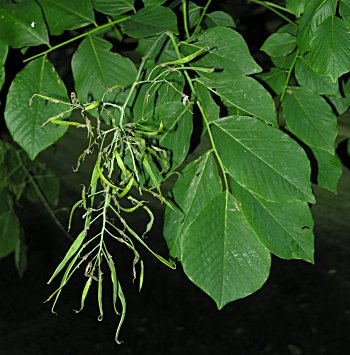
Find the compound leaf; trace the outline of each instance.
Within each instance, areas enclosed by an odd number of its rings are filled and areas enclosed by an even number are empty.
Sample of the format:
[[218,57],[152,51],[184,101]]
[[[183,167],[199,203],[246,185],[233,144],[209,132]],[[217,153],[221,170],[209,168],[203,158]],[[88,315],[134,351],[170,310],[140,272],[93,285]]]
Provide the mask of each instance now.
[[228,116],[215,121],[212,126],[212,133],[221,159],[229,174],[241,185],[253,193],[266,200],[280,202],[303,200],[310,202],[316,202],[311,190],[310,175],[310,164],[305,153],[301,147],[287,135],[276,129],[254,118],[245,116]]
[[249,295],[261,287],[268,278],[270,266],[270,254],[266,247],[261,243],[241,212],[237,210],[234,198],[227,192],[218,195],[202,209],[185,233],[183,240],[183,251],[182,266],[187,276],[198,286],[213,298],[220,310],[229,302]]
[[5,111],[5,120],[8,128],[13,138],[24,150],[32,160],[43,150],[54,143],[65,134],[67,127],[49,124],[42,126],[48,119],[61,113],[67,109],[67,105],[50,103],[38,98],[33,98],[33,94],[39,94],[58,99],[68,101],[66,89],[63,83],[52,64],[48,61],[46,57],[42,57],[31,62],[20,72],[17,75],[13,81],[9,90]]

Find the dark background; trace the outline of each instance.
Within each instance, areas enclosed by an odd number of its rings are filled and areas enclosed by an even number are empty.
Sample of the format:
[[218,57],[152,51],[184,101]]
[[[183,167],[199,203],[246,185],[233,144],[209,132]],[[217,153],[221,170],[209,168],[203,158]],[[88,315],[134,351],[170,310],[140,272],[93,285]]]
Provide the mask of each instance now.
[[[111,296],[105,293],[105,319],[98,323],[97,296],[93,291],[88,297],[84,311],[77,315],[71,310],[78,308],[83,284],[80,276],[73,279],[62,294],[57,307],[58,317],[49,312],[51,305],[42,303],[55,288],[45,285],[53,270],[69,246],[69,242],[53,223],[45,211],[38,205],[23,204],[17,208],[23,222],[29,248],[29,264],[23,278],[19,278],[14,266],[12,255],[0,260],[0,355],[45,354],[169,354],[258,354],[288,355],[349,354],[350,310],[350,255],[349,210],[350,172],[345,168],[339,187],[338,196],[316,189],[317,205],[312,208],[315,221],[316,249],[314,266],[301,261],[286,261],[273,257],[271,276],[262,289],[251,296],[230,304],[218,311],[213,301],[187,279],[179,264],[176,272],[169,269],[144,253],[146,266],[144,287],[140,295],[133,284],[130,271],[131,255],[126,251],[121,253],[122,264],[119,268],[128,305],[127,317],[120,336],[124,344],[118,347],[114,342],[114,335],[117,325],[117,320],[110,307]],[[71,168],[75,163],[80,147],[85,144],[83,134],[73,129],[58,145],[48,150],[39,157],[55,170],[61,181],[61,196],[60,206],[68,207],[79,198],[80,183],[86,176],[88,161],[78,174],[74,174]],[[245,1],[221,1],[219,5],[231,12],[237,21],[239,31],[244,35],[254,56],[261,66],[267,67],[269,63],[259,49],[268,34],[268,29],[279,25],[276,17],[259,7],[245,5]],[[164,256],[167,252],[161,233],[163,211],[159,208],[157,212],[159,219],[148,242]],[[66,223],[68,211],[61,211],[57,215]]]

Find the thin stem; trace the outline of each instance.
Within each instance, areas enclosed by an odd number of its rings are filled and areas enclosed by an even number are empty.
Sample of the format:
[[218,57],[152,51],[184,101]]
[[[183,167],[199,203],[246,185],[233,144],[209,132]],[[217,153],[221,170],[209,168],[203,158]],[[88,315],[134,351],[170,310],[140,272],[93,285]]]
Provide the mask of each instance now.
[[52,209],[48,203],[46,198],[42,192],[41,189],[34,178],[22,159],[19,152],[17,152],[17,157],[20,165],[23,170],[27,176],[35,191],[37,195],[43,204],[50,216],[58,227],[69,240],[73,241],[74,239],[66,230],[57,218]]
[[187,4],[187,0],[182,0],[182,6],[183,18],[185,33],[185,35],[187,40],[190,36],[190,35],[188,27],[188,19]]
[[97,27],[91,30],[77,36],[59,44],[50,48],[47,50],[37,54],[29,58],[27,58],[22,62],[27,62],[33,59],[40,57],[49,53],[59,48],[75,41],[79,39],[101,30],[114,25],[115,24],[123,22],[131,18],[128,16],[105,24]]
[[284,99],[285,95],[288,85],[291,75],[292,72],[294,68],[296,62],[299,56],[300,51],[297,49],[296,53],[293,59],[291,66],[288,71],[287,76],[283,90],[281,94],[280,101],[280,103],[282,103]]
[[248,0],[249,2],[257,4],[262,6],[268,9],[273,12],[286,21],[292,25],[296,27],[298,27],[298,25],[293,21],[286,16],[277,9],[283,10],[282,9],[287,12],[290,13],[288,10],[272,3],[258,0]]
[[204,8],[200,18],[197,24],[193,33],[193,35],[199,30],[200,26],[201,23],[211,2],[213,0],[208,0]]
[[[207,130],[212,147],[220,167],[223,177],[226,191],[227,189],[228,191],[229,187],[224,166],[220,157],[218,153],[214,139],[211,131],[209,122],[204,110],[200,102],[197,99],[196,103],[201,113]],[[188,70],[184,70],[184,74],[192,92],[196,97],[197,95],[193,85],[192,81],[187,71]],[[169,34],[171,40],[173,44],[175,50],[179,59],[181,59],[181,55],[178,49],[178,47],[174,37],[172,34]]]

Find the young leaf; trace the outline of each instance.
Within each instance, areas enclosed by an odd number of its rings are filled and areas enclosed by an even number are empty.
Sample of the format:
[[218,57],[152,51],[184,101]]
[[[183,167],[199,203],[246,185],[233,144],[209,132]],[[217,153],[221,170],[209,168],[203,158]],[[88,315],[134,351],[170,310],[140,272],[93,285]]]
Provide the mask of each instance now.
[[224,82],[214,82],[201,77],[198,81],[220,96],[224,103],[228,107],[235,107],[241,111],[257,117],[270,124],[277,127],[277,121],[274,101],[269,93],[262,85],[252,78],[244,76],[238,76],[229,78]]
[[4,257],[16,250],[17,247],[20,242],[20,224],[15,212],[11,209],[0,214],[0,258]]
[[310,63],[314,70],[324,75],[330,75],[333,81],[336,82],[339,77],[350,70],[350,54],[349,50],[350,32],[350,24],[346,21],[334,16],[330,16],[318,27],[310,44]]
[[340,160],[336,154],[331,154],[321,149],[315,147],[311,147],[317,161],[318,170],[317,171],[317,185],[334,193],[338,192],[337,191],[337,186],[340,178],[342,174],[342,164]]
[[337,0],[311,0],[306,2],[304,14],[301,19],[297,39],[300,49],[301,53],[303,54],[309,50],[311,42],[315,34],[316,29],[329,17],[335,14],[337,4]]
[[277,202],[269,202],[261,198],[233,180],[232,181],[233,194],[239,202],[239,205],[248,222],[260,240],[269,251],[282,258],[289,259],[303,259],[313,263],[314,242],[313,231],[313,220],[308,203],[303,201]]
[[77,94],[79,98],[82,102],[88,102],[90,95],[96,100],[100,101],[105,93],[107,93],[109,88],[118,85],[121,87],[128,87],[133,83],[136,77],[137,73],[135,66],[131,60],[120,55],[120,54],[111,52],[112,44],[105,40],[95,36],[88,36],[79,46],[72,59],[72,68]]
[[90,0],[82,0],[78,1],[64,0],[57,1],[51,0],[39,0],[44,12],[45,18],[49,28],[51,35],[60,35],[63,31],[80,28],[95,23],[94,15],[92,5]]
[[134,4],[134,0],[112,0],[114,1],[106,0],[92,0],[93,4],[93,7],[98,11],[108,15],[116,16],[120,15],[129,11],[135,11]]
[[266,200],[282,202],[300,200],[314,203],[315,199],[311,191],[310,174],[310,164],[305,153],[301,147],[287,135],[276,129],[252,117],[240,116],[228,116],[215,121],[212,126],[212,132],[221,160],[231,176],[240,184],[253,193]]
[[218,81],[223,81],[233,76],[253,74],[261,71],[260,67],[254,60],[250,54],[248,47],[242,36],[234,30],[223,27],[215,27],[206,31],[198,37],[196,42],[192,43],[182,42],[180,50],[186,55],[192,54],[200,49],[205,49],[209,52],[203,56],[203,57],[193,61],[190,65],[203,67],[214,68],[218,71],[207,75],[210,79]]
[[205,24],[206,24],[208,28],[220,26],[230,28],[235,28],[236,26],[234,21],[230,14],[226,12],[220,11],[216,11],[206,14],[205,20]]
[[204,209],[222,190],[221,184],[212,152],[208,152],[196,160],[188,164],[182,172],[175,184],[169,195],[169,199],[174,201],[174,210],[167,206],[165,212],[164,235],[172,256],[182,260],[183,255],[182,250],[183,239],[186,232],[190,225],[196,218],[202,209]]
[[290,87],[288,90],[282,105],[287,124],[288,129],[300,139],[308,145],[324,150],[331,154],[334,154],[335,144],[335,139],[337,135],[337,120],[331,108],[321,96],[307,89],[299,87]]
[[5,71],[4,66],[7,56],[8,50],[8,46],[4,43],[0,41],[0,92],[5,80]]
[[261,50],[268,54],[270,56],[285,56],[293,52],[296,46],[296,37],[288,33],[274,33],[268,37],[266,41],[262,44]]
[[176,34],[178,33],[177,26],[177,21],[176,16],[170,8],[161,6],[149,6],[151,7],[146,7],[140,10],[128,20],[125,24],[125,31],[130,37],[137,38],[141,38],[153,36],[158,35],[164,32],[168,31]]
[[182,266],[187,276],[199,287],[213,298],[220,310],[229,302],[249,295],[261,287],[268,278],[270,267],[270,253],[261,243],[241,212],[237,210],[234,198],[227,192],[220,194],[202,209],[185,233],[183,240],[183,251]]
[[18,2],[2,1],[0,8],[0,25],[1,41],[2,41],[12,47],[19,48],[29,46],[35,46],[43,44],[49,45],[48,35],[45,22],[39,5],[35,2],[24,1]]
[[295,66],[295,75],[298,82],[301,86],[322,95],[328,94],[329,95],[336,95],[339,91],[337,83],[333,82],[330,76],[321,74],[315,71],[312,67],[308,56],[298,59]]
[[40,94],[58,99],[68,101],[66,89],[63,83],[52,64],[44,56],[31,62],[18,74],[12,83],[7,97],[7,101],[5,109],[5,120],[8,128],[13,138],[24,150],[32,161],[43,150],[54,143],[65,134],[67,127],[52,125],[41,126],[46,122],[48,118],[59,114],[66,110],[66,106],[58,103],[46,103],[44,100],[37,98],[32,99],[34,94]]

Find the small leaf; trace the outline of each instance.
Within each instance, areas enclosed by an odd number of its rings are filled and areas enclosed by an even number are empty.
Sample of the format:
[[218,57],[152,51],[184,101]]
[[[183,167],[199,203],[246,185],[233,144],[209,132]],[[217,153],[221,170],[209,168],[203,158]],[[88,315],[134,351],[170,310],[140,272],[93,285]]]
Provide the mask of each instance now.
[[317,171],[317,185],[334,193],[338,192],[337,191],[337,186],[340,178],[342,174],[342,164],[340,160],[336,154],[331,154],[325,151],[315,147],[311,147],[317,161],[318,170]]
[[91,101],[90,96],[95,100],[100,101],[105,93],[114,86],[127,87],[131,85],[136,78],[137,72],[135,66],[130,59],[124,57],[117,53],[111,52],[112,44],[105,40],[95,36],[88,36],[79,46],[72,59],[72,68],[77,94],[82,103]]
[[17,48],[29,46],[35,46],[43,44],[49,45],[49,40],[45,22],[40,7],[36,2],[22,1],[18,3],[7,1],[6,2],[2,1],[0,8],[0,25],[1,41],[10,46]]
[[262,286],[268,278],[270,267],[270,253],[261,243],[241,212],[236,209],[234,198],[227,192],[219,195],[202,209],[196,218],[190,225],[183,238],[183,253],[182,266],[187,276],[199,287],[213,298],[220,310],[229,302],[250,295]]
[[171,9],[167,7],[157,6],[149,6],[151,7],[146,7],[140,10],[135,14],[125,24],[125,31],[130,37],[137,38],[141,38],[153,36],[158,35],[164,32],[168,31],[176,34],[178,33],[177,26],[177,21],[175,13]]
[[296,87],[290,87],[288,90],[282,105],[287,124],[288,129],[300,139],[310,146],[324,150],[331,154],[334,154],[335,144],[335,139],[337,135],[337,120],[331,108],[321,96],[307,89]]
[[215,27],[206,31],[197,38],[196,42],[192,43],[182,42],[180,48],[184,55],[188,55],[197,51],[200,49],[206,49],[207,53],[203,57],[192,62],[191,65],[218,69],[216,72],[207,75],[210,79],[218,81],[224,81],[233,76],[242,75],[246,75],[260,72],[261,70],[260,66],[256,63],[250,54],[248,47],[242,36],[234,30],[223,27]]
[[272,124],[273,126],[277,126],[277,121],[274,101],[269,93],[262,85],[252,78],[244,76],[239,76],[229,79],[225,82],[215,82],[202,78],[198,79],[198,81],[212,90],[218,95],[219,95],[227,107],[235,107],[241,111],[256,117],[260,118],[266,122]]
[[300,16],[304,11],[306,0],[286,0],[286,8],[290,10],[294,13],[296,17],[300,17]]
[[160,5],[161,5],[165,2],[167,1],[165,0],[142,0],[144,4],[145,7]]
[[189,226],[196,218],[202,209],[214,199],[221,191],[221,184],[214,159],[210,151],[196,160],[188,164],[182,172],[170,193],[168,198],[174,202],[174,209],[166,208],[165,214],[164,235],[172,256],[182,260],[182,248],[183,238]]
[[5,70],[4,65],[7,57],[8,51],[8,46],[4,43],[0,41],[0,92],[5,80]]
[[285,56],[281,56],[271,57],[271,59],[274,65],[278,68],[282,69],[289,70],[295,58],[296,53],[294,52]]
[[312,68],[310,63],[309,56],[298,59],[295,66],[295,75],[297,80],[300,85],[317,93],[323,95],[327,94],[330,95],[334,95],[338,93],[338,85],[332,81],[331,77],[327,75],[323,75],[317,72]]
[[112,0],[114,1],[106,0],[92,0],[95,10],[103,13],[108,15],[117,16],[125,13],[131,11],[135,11],[134,4],[134,0]]
[[215,103],[209,90],[204,86],[200,84],[196,83],[195,84],[195,90],[198,97],[199,101],[201,104],[207,119],[209,123],[214,121],[219,118],[220,111],[220,107]]
[[239,205],[245,216],[248,222],[261,241],[269,251],[282,258],[289,259],[303,259],[313,263],[314,242],[313,231],[313,219],[307,202],[301,201],[279,202],[269,202],[259,197],[242,186],[233,180],[233,193],[239,202]]
[[16,247],[15,252],[15,265],[18,273],[21,278],[27,268],[28,260],[28,248],[26,242],[25,244],[24,234],[22,230],[20,232],[20,239]]
[[216,11],[206,14],[205,20],[205,24],[206,24],[208,28],[219,26],[231,28],[235,28],[236,26],[234,21],[230,14],[226,12],[220,11]]
[[315,199],[311,191],[310,174],[310,164],[305,153],[301,147],[287,135],[276,129],[252,117],[240,116],[228,116],[215,121],[212,126],[213,137],[223,164],[231,176],[241,185],[253,193],[266,200],[283,202],[300,200],[314,203]]
[[13,210],[9,210],[0,214],[0,259],[6,256],[12,252],[16,250],[17,247],[20,242],[20,223],[14,211]]
[[276,94],[280,94],[283,90],[286,83],[287,75],[287,74],[286,70],[281,69],[272,67],[269,72],[263,73],[256,75],[256,77],[264,81]]
[[57,1],[51,0],[39,0],[44,12],[45,18],[50,30],[50,35],[60,35],[63,31],[77,29],[95,23],[94,15],[92,5],[90,0],[82,0],[78,1],[64,0]]
[[291,53],[295,50],[296,46],[296,37],[288,33],[274,33],[268,37],[266,41],[262,44],[261,50],[268,54],[270,56],[283,56],[287,55]]
[[339,77],[350,70],[350,54],[349,50],[350,32],[350,25],[349,23],[334,16],[330,16],[318,27],[310,44],[310,48],[311,52],[309,57],[311,66],[318,72],[325,75],[330,75],[333,81],[336,82]]
[[9,90],[5,111],[5,120],[8,128],[13,138],[25,151],[32,160],[43,150],[53,144],[65,134],[67,127],[47,124],[44,128],[42,125],[51,117],[59,114],[66,110],[65,105],[48,102],[39,98],[34,98],[30,106],[30,102],[34,94],[40,94],[58,99],[68,100],[66,89],[63,83],[52,64],[44,56],[31,62],[20,72],[17,75],[13,81]]

